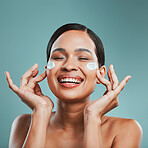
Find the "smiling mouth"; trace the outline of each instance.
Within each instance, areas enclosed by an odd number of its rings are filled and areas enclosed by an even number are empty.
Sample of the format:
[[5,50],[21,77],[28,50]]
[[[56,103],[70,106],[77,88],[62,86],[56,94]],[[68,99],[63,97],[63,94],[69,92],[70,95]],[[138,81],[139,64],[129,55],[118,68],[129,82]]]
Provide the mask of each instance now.
[[62,86],[70,88],[78,86],[82,83],[84,79],[80,78],[81,77],[76,77],[64,76],[60,76],[59,78],[58,76],[58,81]]

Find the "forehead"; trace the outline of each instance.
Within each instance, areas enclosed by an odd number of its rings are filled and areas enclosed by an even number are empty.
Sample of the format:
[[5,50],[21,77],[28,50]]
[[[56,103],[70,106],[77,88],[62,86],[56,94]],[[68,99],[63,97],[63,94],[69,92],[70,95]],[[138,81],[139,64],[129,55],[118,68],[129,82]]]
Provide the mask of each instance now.
[[72,51],[79,48],[84,48],[90,50],[92,51],[90,52],[95,52],[95,45],[93,41],[86,32],[81,31],[77,30],[69,30],[71,31],[67,31],[60,35],[56,40],[52,46],[51,53],[54,49],[59,48],[64,48],[66,50]]

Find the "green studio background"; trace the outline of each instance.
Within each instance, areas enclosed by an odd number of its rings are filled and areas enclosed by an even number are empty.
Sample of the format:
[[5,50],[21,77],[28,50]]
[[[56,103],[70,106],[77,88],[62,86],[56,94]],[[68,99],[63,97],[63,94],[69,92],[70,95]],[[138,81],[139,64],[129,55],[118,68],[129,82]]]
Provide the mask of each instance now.
[[[126,75],[130,74],[133,77],[129,81],[124,89],[119,96],[119,106],[106,115],[134,119],[139,122],[143,129],[143,135],[142,148],[147,148],[148,144],[147,140],[148,134],[148,115],[147,117],[148,110],[147,106],[148,104],[147,89],[148,79],[147,81],[148,69],[148,46],[147,42],[148,36],[148,0],[106,0],[102,1],[96,0],[74,0],[50,1],[52,0],[44,1],[30,0],[22,1],[7,1],[1,0],[0,3],[0,95],[1,93],[0,102],[0,148],[8,148],[9,137],[12,121],[19,115],[25,113],[32,113],[30,108],[26,106],[23,102],[21,102],[17,95],[10,90],[7,84],[4,73],[6,70],[10,72],[12,78],[15,84],[19,86],[21,77],[27,69],[28,70],[35,63],[39,63],[39,74],[43,73],[46,62],[46,49],[48,41],[54,31],[63,24],[72,22],[81,23],[92,29],[102,40],[104,45],[106,56],[106,66],[113,64],[120,82]],[[46,80],[40,83],[43,93],[50,96],[55,103],[56,103],[56,99],[49,89]],[[91,99],[97,99],[103,94],[105,87],[97,85]],[[55,106],[54,110],[56,110],[56,104]]]

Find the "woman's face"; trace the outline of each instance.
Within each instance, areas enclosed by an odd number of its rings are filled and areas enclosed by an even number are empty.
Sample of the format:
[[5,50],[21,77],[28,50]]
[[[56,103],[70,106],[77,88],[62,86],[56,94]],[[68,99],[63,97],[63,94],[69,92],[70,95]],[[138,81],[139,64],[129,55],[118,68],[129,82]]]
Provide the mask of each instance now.
[[97,63],[97,67],[98,65],[97,58],[95,52],[95,44],[86,32],[79,31],[75,30],[72,30],[65,32],[57,38],[57,39],[54,43],[51,49],[50,57],[50,61],[54,62],[55,66],[51,69],[46,69],[47,74],[47,78],[48,84],[51,90],[56,97],[62,100],[68,101],[72,100],[74,101],[90,97],[90,95],[93,91],[95,87],[96,83],[96,70],[97,69],[93,70],[88,69],[87,64],[93,62]]

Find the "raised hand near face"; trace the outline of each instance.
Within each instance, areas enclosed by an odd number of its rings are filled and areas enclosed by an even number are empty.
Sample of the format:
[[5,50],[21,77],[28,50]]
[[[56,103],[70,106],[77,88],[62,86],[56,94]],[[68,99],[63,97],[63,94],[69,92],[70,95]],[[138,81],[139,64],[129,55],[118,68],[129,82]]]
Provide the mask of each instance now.
[[37,67],[38,69],[38,64],[36,64],[33,66],[21,77],[20,88],[14,84],[10,76],[9,72],[5,71],[7,81],[10,89],[16,93],[21,99],[21,101],[22,101],[27,105],[33,110],[37,110],[42,108],[49,109],[47,108],[52,109],[54,105],[50,98],[49,97],[42,94],[41,89],[38,83],[42,81],[46,78],[46,72],[44,71],[41,75],[37,76],[36,76],[38,73]]
[[101,83],[106,86],[106,91],[102,97],[96,100],[89,102],[86,106],[84,110],[84,115],[86,115],[90,117],[95,117],[101,119],[102,116],[114,108],[118,106],[119,102],[118,101],[118,96],[121,91],[122,91],[125,86],[127,82],[131,77],[130,75],[126,76],[121,82],[120,84],[113,68],[113,65],[110,65],[109,67],[109,71],[107,72],[109,80],[108,80],[101,76],[99,70],[97,70],[97,75],[98,83]]

